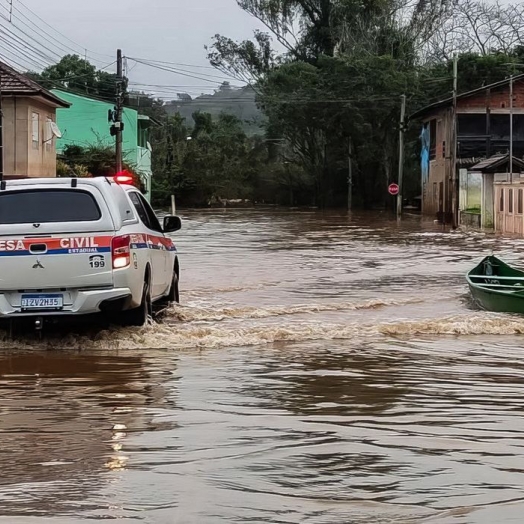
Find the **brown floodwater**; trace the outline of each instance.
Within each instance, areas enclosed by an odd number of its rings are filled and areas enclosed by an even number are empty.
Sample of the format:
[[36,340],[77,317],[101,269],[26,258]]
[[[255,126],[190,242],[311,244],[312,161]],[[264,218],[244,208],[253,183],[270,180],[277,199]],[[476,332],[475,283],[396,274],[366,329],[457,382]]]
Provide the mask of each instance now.
[[493,251],[515,264],[524,255],[524,242],[475,233],[444,231],[432,222],[408,215],[400,223],[384,214],[353,215],[314,212],[210,211],[183,213],[184,229],[176,236],[182,267],[182,306],[168,312],[162,322],[142,329],[65,327],[45,333],[41,340],[30,333],[12,340],[0,331],[0,522],[15,523],[137,522],[214,524],[219,523],[482,523],[521,522],[524,509],[524,318],[478,311],[468,296],[463,274],[482,256]]

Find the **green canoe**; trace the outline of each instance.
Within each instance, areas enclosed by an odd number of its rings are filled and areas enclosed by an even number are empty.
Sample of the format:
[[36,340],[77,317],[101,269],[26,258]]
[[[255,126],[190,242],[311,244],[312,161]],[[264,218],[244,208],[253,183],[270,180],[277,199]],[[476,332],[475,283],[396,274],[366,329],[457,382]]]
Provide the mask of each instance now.
[[496,257],[494,256],[488,256],[467,274],[467,279],[470,290],[476,302],[485,310],[497,312],[520,313],[524,314],[524,272],[511,267]]

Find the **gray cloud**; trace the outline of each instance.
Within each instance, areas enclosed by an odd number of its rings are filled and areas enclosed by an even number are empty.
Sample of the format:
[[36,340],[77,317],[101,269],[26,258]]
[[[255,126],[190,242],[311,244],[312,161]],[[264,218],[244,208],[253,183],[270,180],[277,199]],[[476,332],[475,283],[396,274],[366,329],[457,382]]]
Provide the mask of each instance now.
[[[80,53],[86,47],[91,58],[99,68],[115,60],[117,47],[127,56],[193,65],[201,68],[179,67],[193,72],[195,76],[211,75],[220,76],[217,71],[204,68],[209,65],[203,45],[210,44],[213,35],[220,33],[237,40],[251,37],[253,30],[260,27],[257,21],[242,11],[233,0],[72,0],[52,0],[44,2],[40,0],[23,0],[24,4],[48,23],[76,43],[76,45],[54,34],[64,47],[63,54],[70,47]],[[197,79],[155,69],[129,61],[129,76],[132,81],[143,84],[163,84],[174,86],[172,91],[189,91],[193,94],[208,91],[220,83],[218,78]],[[20,5],[13,21],[21,27],[29,23],[25,16],[31,19],[44,29],[51,31]],[[57,51],[56,42],[46,44],[42,43]]]

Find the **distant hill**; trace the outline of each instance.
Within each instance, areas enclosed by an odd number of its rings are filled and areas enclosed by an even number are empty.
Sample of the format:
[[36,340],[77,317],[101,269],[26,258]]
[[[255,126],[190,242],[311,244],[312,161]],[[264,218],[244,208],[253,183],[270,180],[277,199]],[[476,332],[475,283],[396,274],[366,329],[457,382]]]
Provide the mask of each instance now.
[[218,117],[222,112],[234,115],[243,122],[244,131],[249,135],[253,135],[262,132],[262,127],[264,120],[264,116],[259,110],[256,105],[255,98],[255,92],[252,87],[248,86],[238,89],[231,86],[228,82],[224,82],[212,95],[205,94],[193,99],[188,94],[179,94],[178,99],[165,103],[164,108],[169,115],[173,115],[178,114],[186,119],[189,124],[193,124],[192,114],[197,111],[210,113],[213,117]]

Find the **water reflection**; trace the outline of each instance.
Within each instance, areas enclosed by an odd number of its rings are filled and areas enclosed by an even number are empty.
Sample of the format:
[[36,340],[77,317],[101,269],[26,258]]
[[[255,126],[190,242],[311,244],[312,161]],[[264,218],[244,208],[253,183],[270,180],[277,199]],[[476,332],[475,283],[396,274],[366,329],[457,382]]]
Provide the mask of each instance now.
[[408,386],[398,382],[406,366],[416,365],[416,362],[397,356],[393,358],[386,353],[376,353],[369,343],[362,343],[356,346],[351,345],[343,351],[326,351],[326,344],[309,343],[307,352],[284,347],[276,359],[264,362],[264,370],[253,373],[252,394],[269,401],[276,407],[284,408],[295,414],[350,416],[361,414],[370,415],[379,415],[390,409],[410,392]]
[[143,407],[162,404],[165,394],[162,377],[151,373],[145,366],[142,356],[110,354],[85,354],[63,350],[51,352],[29,352],[0,354],[0,393],[3,399],[0,414],[1,455],[0,502],[3,516],[9,515],[66,514],[97,507],[93,499],[104,484],[111,481],[111,472],[126,469],[129,459],[125,444],[130,433],[159,429]]

